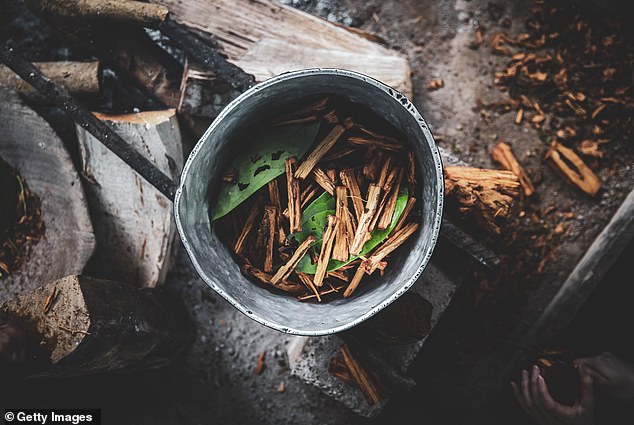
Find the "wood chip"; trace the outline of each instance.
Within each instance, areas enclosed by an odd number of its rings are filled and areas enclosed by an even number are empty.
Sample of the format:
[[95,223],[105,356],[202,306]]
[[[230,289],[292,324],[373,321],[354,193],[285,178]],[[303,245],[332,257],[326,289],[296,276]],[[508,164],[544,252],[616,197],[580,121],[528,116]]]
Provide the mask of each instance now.
[[286,172],[287,184],[289,223],[290,221],[290,232],[293,233],[301,231],[301,203],[299,183],[295,177],[294,178],[295,167],[297,160],[294,156],[286,160]]
[[275,238],[276,231],[278,227],[277,219],[278,215],[278,209],[274,206],[270,205],[266,205],[264,209],[265,209],[265,220],[268,228],[266,248],[265,255],[265,259],[263,268],[264,272],[269,273],[273,270],[273,250]]
[[383,139],[373,139],[362,137],[351,136],[346,139],[347,143],[357,146],[363,146],[372,147],[388,151],[401,151],[406,148],[401,144],[397,144]]
[[252,229],[259,211],[260,211],[256,204],[260,203],[256,201],[249,214],[238,238],[237,239],[233,249],[234,253],[241,254],[244,247],[244,244]]
[[353,237],[354,233],[350,233],[351,228],[348,224],[350,213],[348,209],[348,192],[346,186],[336,186],[336,216],[339,222],[335,239],[335,243],[333,248],[332,259],[340,261],[347,261],[349,257],[348,239]]
[[376,269],[381,261],[389,254],[399,247],[401,245],[418,230],[419,224],[417,223],[409,223],[397,232],[391,234],[386,241],[382,244],[365,260],[362,263],[369,274],[373,273]]
[[271,280],[271,283],[276,284],[288,277],[311,246],[315,243],[316,239],[311,235],[306,238],[299,246],[288,261],[287,263],[280,267]]
[[439,79],[434,79],[428,82],[427,87],[427,91],[432,91],[437,90],[444,87],[444,82],[442,79],[438,78]]
[[392,233],[395,233],[403,227],[408,217],[416,202],[416,198],[410,196],[408,199],[407,203],[399,219],[399,220],[392,231]]
[[340,348],[343,359],[356,383],[364,395],[369,404],[373,405],[378,403],[381,400],[377,388],[366,371],[353,356],[348,346],[344,343]]
[[396,206],[399,193],[400,185],[403,175],[403,169],[399,167],[397,180],[391,185],[392,187],[388,188],[389,192],[387,192],[385,196],[387,199],[385,206],[382,211],[377,225],[378,229],[384,230],[388,228],[392,220]]
[[301,282],[311,291],[315,294],[315,296],[318,300],[320,303],[322,300],[320,294],[318,290],[315,286],[312,280],[307,274],[299,272],[296,272],[297,275]]
[[362,261],[357,268],[353,277],[349,284],[344,292],[344,298],[348,298],[354,293],[361,281],[363,277],[366,273],[366,266]]
[[323,283],[323,280],[326,274],[328,264],[330,260],[333,246],[338,227],[339,227],[339,222],[336,216],[329,215],[327,219],[326,227],[322,235],[322,243],[320,253],[318,259],[317,266],[313,282],[317,287],[321,287]]
[[573,150],[564,146],[556,141],[552,141],[550,147],[545,156],[546,161],[553,166],[566,181],[575,186],[585,193],[590,196],[595,196],[601,187],[601,181],[596,175]]
[[243,272],[248,275],[253,277],[260,282],[272,286],[285,292],[297,295],[305,292],[304,286],[297,283],[289,282],[285,280],[281,280],[275,283],[272,282],[272,276],[269,274],[264,272],[256,267],[249,264],[244,264],[241,268]]
[[375,184],[370,184],[368,191],[368,198],[363,213],[360,218],[352,244],[350,246],[350,254],[354,255],[358,255],[362,249],[366,239],[366,235],[376,212],[378,205],[381,192],[381,188]]
[[357,175],[354,169],[345,169],[340,171],[340,177],[343,185],[347,187],[350,194],[357,222],[359,221],[364,211],[363,200],[359,183],[357,177]]
[[512,172],[518,177],[524,192],[525,196],[530,197],[535,191],[534,186],[514,155],[510,145],[502,141],[491,150],[491,155],[492,159],[500,164],[503,168]]
[[263,351],[258,357],[256,366],[255,367],[253,372],[255,375],[259,375],[262,373],[266,366],[264,362],[265,361],[266,351]]
[[294,173],[295,178],[303,180],[308,176],[319,161],[323,158],[339,139],[348,127],[349,129],[352,125],[350,120],[349,124],[343,125],[339,124],[335,125],[329,133],[315,148],[301,164]]
[[322,187],[325,191],[334,196],[335,187],[333,179],[325,172],[319,167],[315,167],[312,172],[312,176],[317,184]]

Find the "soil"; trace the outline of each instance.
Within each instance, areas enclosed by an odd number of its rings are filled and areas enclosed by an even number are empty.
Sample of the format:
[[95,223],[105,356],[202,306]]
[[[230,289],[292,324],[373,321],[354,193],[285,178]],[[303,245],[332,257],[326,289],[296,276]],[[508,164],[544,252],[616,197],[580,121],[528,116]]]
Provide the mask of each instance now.
[[[606,157],[596,161],[596,171],[604,186],[596,197],[590,199],[569,185],[542,161],[547,147],[539,131],[528,124],[515,125],[514,114],[490,113],[491,123],[482,120],[478,100],[488,104],[508,98],[493,85],[494,74],[506,66],[508,58],[492,54],[486,42],[474,49],[475,29],[481,27],[486,39],[493,33],[504,31],[514,36],[523,31],[532,1],[524,0],[513,2],[478,0],[406,0],[395,2],[352,0],[284,0],[287,4],[332,21],[362,29],[382,37],[386,45],[405,54],[410,61],[415,104],[430,126],[439,145],[472,166],[499,168],[490,158],[490,150],[500,139],[509,143],[535,185],[537,194],[519,205],[524,212],[510,228],[515,230],[499,238],[481,237],[501,255],[503,262],[497,276],[479,272],[457,293],[411,371],[418,383],[417,390],[392,403],[375,423],[394,423],[395,419],[427,418],[429,423],[447,423],[482,401],[482,395],[500,391],[498,371],[492,361],[510,348],[504,344],[509,336],[524,331],[536,318],[634,185],[634,143],[630,140],[615,140],[605,149]],[[197,423],[212,420],[223,423],[362,423],[361,419],[285,375],[283,354],[277,356],[263,373],[278,376],[286,383],[286,393],[279,394],[248,374],[237,374],[229,370],[247,362],[254,365],[259,353],[266,349],[273,353],[282,353],[285,347],[270,347],[272,338],[253,341],[248,331],[240,337],[252,355],[245,359],[242,354],[214,345],[218,334],[232,332],[230,323],[241,321],[238,315],[219,298],[200,288],[199,281],[187,278],[188,263],[183,254],[171,275],[200,328],[199,342],[185,359],[166,372],[132,377],[101,377],[74,381],[74,385],[96,385],[104,388],[129,385],[120,394],[108,395],[104,390],[92,396],[102,396],[103,406],[124,406],[133,412],[117,423]],[[54,35],[38,26],[22,11],[22,17],[0,27],[0,39],[9,37],[33,60],[69,58],[74,56]],[[429,81],[442,78],[445,86],[431,92],[427,88]],[[512,419],[499,417],[489,423],[513,423],[519,416],[518,410],[511,413]],[[512,405],[508,390],[497,392],[497,401]],[[539,238],[544,244],[545,250],[526,251]],[[19,5],[2,6],[6,0],[0,0],[0,10],[21,11]],[[41,398],[56,385],[47,382],[40,389]],[[78,403],[98,400],[76,392]],[[203,312],[205,303],[216,309],[214,316]],[[543,257],[548,257],[540,274],[535,273]],[[561,223],[567,230],[554,232]]]

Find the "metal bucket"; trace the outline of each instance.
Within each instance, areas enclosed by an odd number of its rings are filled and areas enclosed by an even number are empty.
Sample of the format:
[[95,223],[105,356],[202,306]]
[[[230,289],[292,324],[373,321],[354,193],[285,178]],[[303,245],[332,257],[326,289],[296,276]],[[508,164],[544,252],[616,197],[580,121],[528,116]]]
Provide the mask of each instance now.
[[[310,69],[283,74],[256,85],[231,102],[214,121],[196,145],[186,162],[175,198],[175,218],[181,239],[196,270],[208,285],[243,313],[260,323],[285,333],[316,336],[340,332],[361,323],[393,302],[416,282],[428,263],[437,240],[441,223],[444,185],[441,157],[427,125],[412,103],[403,95],[382,83],[359,73],[336,69]],[[248,280],[241,273],[230,252],[217,236],[210,221],[209,200],[214,200],[222,183],[222,175],[234,152],[241,147],[230,145],[236,142],[235,134],[248,123],[257,122],[262,116],[304,99],[327,94],[341,95],[372,110],[402,132],[414,150],[422,182],[420,192],[412,195],[422,200],[422,214],[419,234],[392,259],[383,277],[374,276],[366,279],[350,299],[337,299],[322,303],[301,302],[290,295],[275,293]]]

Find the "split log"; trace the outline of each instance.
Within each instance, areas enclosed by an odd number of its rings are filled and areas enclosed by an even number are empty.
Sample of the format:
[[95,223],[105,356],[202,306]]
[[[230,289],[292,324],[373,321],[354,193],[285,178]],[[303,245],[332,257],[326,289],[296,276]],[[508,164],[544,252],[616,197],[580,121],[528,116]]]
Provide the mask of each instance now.
[[[84,175],[87,181],[86,187],[93,217],[98,244],[94,257],[94,275],[112,280],[126,282],[142,286],[153,287],[163,282],[169,266],[176,233],[170,200],[146,181],[84,129],[78,125],[77,131]],[[172,179],[178,179],[183,163],[183,156],[179,129],[175,109],[156,111],[114,116],[95,114],[100,119],[106,122],[135,149],[151,160],[156,167]]]
[[148,27],[157,27],[167,19],[169,12],[167,7],[138,1],[126,0],[53,0],[24,0],[28,7],[42,14],[64,19],[99,21],[105,21],[117,23],[135,24]]
[[195,0],[187,2],[176,0],[157,0],[153,2],[169,7],[170,18],[209,37],[216,37],[218,43],[227,56],[228,60],[254,76],[259,82],[284,72],[314,67],[330,67],[355,70],[372,76],[411,97],[412,91],[408,61],[403,55],[311,15],[270,0],[254,2],[243,0],[236,1],[222,0]]
[[64,145],[50,125],[34,111],[25,105],[16,92],[0,87],[0,156],[25,179],[31,191],[40,198],[42,216],[45,227],[45,237],[33,246],[31,254],[21,267],[0,281],[0,302],[12,299],[26,291],[34,290],[44,283],[52,281],[68,275],[80,273],[93,253],[95,245],[94,234],[82,185],[71,158]]
[[[99,72],[100,65],[98,61],[86,62],[82,62],[60,61],[61,62],[37,62],[33,64],[45,75],[57,84],[65,86],[71,94],[78,96],[85,96],[96,95],[100,93]],[[39,94],[34,88],[11,70],[5,66],[0,65],[0,84],[15,90],[26,97],[30,100],[41,102],[46,102],[46,99]]]
[[596,175],[573,150],[564,146],[556,141],[552,141],[550,147],[545,156],[548,163],[552,165],[559,174],[569,183],[575,186],[589,196],[595,196],[601,187],[601,181]]
[[501,234],[501,224],[510,216],[515,201],[519,195],[520,185],[519,180],[515,174],[510,171],[504,171],[455,166],[445,167],[445,196],[447,200],[448,212],[459,215],[463,218],[468,218],[472,219],[486,230],[494,234]]
[[518,177],[524,193],[527,197],[531,196],[535,190],[530,178],[528,177],[516,158],[513,153],[510,145],[504,142],[499,142],[491,151],[491,155],[492,159],[499,163],[504,169],[511,171]]
[[36,376],[72,376],[126,370],[152,369],[168,365],[187,345],[192,335],[192,330],[187,312],[179,297],[162,289],[140,289],[124,283],[95,279],[91,277],[72,275],[43,286],[31,292],[27,292],[1,305],[0,310],[8,313],[12,317],[17,317],[38,331],[45,349],[50,353],[50,366]]

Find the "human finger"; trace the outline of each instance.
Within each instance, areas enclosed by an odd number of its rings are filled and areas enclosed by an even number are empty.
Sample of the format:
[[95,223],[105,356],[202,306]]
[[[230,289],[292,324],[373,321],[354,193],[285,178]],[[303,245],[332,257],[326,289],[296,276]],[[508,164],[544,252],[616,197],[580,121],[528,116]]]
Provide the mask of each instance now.
[[525,411],[529,411],[526,405],[522,394],[519,387],[515,382],[510,382],[513,394],[517,401],[520,405]]
[[580,371],[581,377],[581,396],[580,400],[579,405],[586,408],[592,408],[594,404],[594,400],[593,383],[592,377],[588,374],[582,370]]
[[524,370],[522,370],[521,387],[521,391],[527,408],[531,409],[533,405],[531,394],[529,387],[529,375],[528,371]]

